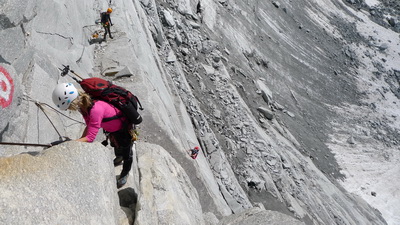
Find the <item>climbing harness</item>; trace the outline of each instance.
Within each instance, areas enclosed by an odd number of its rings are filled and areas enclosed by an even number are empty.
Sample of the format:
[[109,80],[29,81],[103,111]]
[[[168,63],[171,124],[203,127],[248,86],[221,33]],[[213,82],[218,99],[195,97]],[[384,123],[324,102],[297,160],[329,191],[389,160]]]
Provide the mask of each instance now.
[[[135,142],[139,139],[138,135],[139,137],[139,131],[138,133],[137,127],[134,123],[133,125],[134,126],[130,129],[128,131],[132,138],[131,139],[132,143],[137,143]],[[108,141],[110,138],[110,133],[104,130],[103,131],[104,135],[106,136],[106,140],[102,141],[101,144],[105,146],[107,146],[109,142]]]

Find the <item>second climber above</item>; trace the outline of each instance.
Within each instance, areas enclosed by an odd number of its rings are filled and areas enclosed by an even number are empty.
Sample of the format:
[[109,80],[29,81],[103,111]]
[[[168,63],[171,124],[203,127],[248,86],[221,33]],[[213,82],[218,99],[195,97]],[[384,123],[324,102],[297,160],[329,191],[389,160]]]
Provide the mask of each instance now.
[[101,23],[105,30],[105,31],[103,39],[106,40],[107,33],[108,33],[110,38],[113,39],[112,34],[111,36],[110,26],[113,26],[110,15],[111,14],[113,10],[110,8],[108,8],[106,12],[103,12],[99,15],[101,15]]

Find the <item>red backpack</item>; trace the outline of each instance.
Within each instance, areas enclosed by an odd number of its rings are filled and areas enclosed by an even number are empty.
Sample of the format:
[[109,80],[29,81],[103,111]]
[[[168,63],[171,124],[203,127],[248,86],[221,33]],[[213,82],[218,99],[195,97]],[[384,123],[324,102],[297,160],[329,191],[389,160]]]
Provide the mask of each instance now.
[[129,122],[133,124],[139,124],[142,122],[142,118],[137,110],[138,108],[138,103],[140,107],[139,110],[144,110],[138,98],[129,91],[119,86],[113,84],[109,81],[100,78],[95,77],[91,78],[85,79],[79,82],[84,91],[90,95],[93,100],[101,100],[109,103],[120,109],[124,116],[116,116],[108,118],[104,118],[103,122],[109,121],[123,117],[126,117]]

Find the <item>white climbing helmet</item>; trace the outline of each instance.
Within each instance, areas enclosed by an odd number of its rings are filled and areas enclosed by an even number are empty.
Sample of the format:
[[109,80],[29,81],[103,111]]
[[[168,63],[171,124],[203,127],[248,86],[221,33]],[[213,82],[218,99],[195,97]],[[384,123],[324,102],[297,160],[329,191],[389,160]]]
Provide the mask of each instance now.
[[57,85],[52,94],[52,99],[54,103],[59,109],[63,110],[67,110],[71,103],[78,95],[78,91],[74,86],[72,83],[61,83]]

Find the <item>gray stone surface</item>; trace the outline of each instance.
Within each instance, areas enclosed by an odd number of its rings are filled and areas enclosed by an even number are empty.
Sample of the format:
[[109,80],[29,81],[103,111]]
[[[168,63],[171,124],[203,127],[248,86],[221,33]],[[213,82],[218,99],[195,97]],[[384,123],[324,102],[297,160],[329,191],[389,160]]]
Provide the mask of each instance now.
[[127,66],[125,67],[116,74],[115,75],[116,79],[117,78],[129,77],[134,76],[134,72],[132,72],[132,70],[128,67],[130,66]]
[[0,158],[0,224],[6,224],[116,224],[116,216],[119,210],[114,171],[111,159],[111,152],[100,144],[88,144],[71,141],[48,149],[40,153],[34,152],[21,154],[16,156]]
[[171,27],[175,26],[175,22],[173,17],[169,11],[168,10],[164,10],[163,12],[162,10],[162,15],[163,13],[165,21],[168,25],[169,26],[173,26]]
[[257,208],[252,208],[244,211],[238,214],[234,214],[221,220],[217,225],[259,225],[263,224],[267,225],[305,225],[305,223],[298,220],[285,214],[268,210]]
[[272,120],[274,116],[272,111],[264,107],[260,107],[256,109],[263,115],[264,115],[264,117],[270,120]]
[[197,191],[190,181],[189,177],[180,165],[160,146],[143,143],[137,147],[138,166],[140,175],[140,186],[137,211],[136,213],[137,217],[135,223],[139,225],[152,224],[178,224],[176,225],[204,224],[201,206],[199,202]]
[[272,104],[272,92],[265,83],[265,81],[261,80],[257,80],[257,85],[259,86],[261,93],[262,97],[267,104]]

